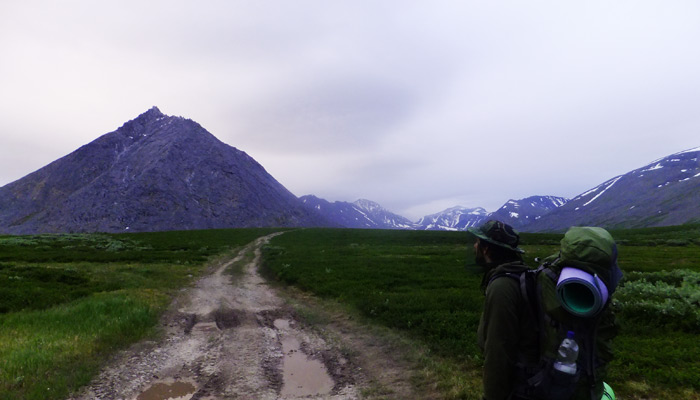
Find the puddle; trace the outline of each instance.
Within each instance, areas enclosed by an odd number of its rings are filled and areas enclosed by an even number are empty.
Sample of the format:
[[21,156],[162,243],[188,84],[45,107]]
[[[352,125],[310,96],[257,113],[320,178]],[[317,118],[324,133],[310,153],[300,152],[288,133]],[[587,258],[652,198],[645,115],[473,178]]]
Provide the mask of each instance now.
[[194,385],[188,382],[175,381],[171,383],[159,382],[154,384],[138,396],[136,400],[190,400],[196,389]]
[[197,333],[212,333],[217,332],[220,330],[215,322],[202,322],[195,324],[192,329],[192,332]]
[[223,330],[238,327],[241,323],[242,314],[240,311],[227,309],[217,309],[214,314],[216,325],[219,329]]
[[319,361],[308,358],[300,349],[300,342],[288,332],[290,321],[279,319],[274,321],[274,326],[279,330],[285,330],[285,332],[281,332],[281,339],[284,356],[283,361],[283,385],[281,391],[281,396],[308,396],[329,394],[333,387],[334,383],[323,364]]
[[290,324],[288,320],[280,319],[276,319],[273,324],[278,330],[287,330],[290,328]]

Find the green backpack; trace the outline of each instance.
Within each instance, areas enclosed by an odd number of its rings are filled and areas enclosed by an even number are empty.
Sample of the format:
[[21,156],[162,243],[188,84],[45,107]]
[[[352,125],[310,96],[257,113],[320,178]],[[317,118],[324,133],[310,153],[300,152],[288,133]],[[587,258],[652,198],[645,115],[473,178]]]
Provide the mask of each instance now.
[[[617,265],[617,250],[614,240],[605,229],[594,227],[571,227],[561,241],[560,253],[547,258],[537,269],[506,269],[495,274],[490,280],[506,275],[520,282],[521,291],[533,318],[537,321],[539,341],[539,358],[537,362],[522,360],[518,363],[516,395],[526,399],[569,400],[600,400],[603,394],[603,381],[606,366],[612,358],[611,342],[618,332],[614,314],[610,306],[610,298],[623,275]],[[562,373],[553,367],[559,347],[569,331],[573,331],[579,350],[576,375]]]

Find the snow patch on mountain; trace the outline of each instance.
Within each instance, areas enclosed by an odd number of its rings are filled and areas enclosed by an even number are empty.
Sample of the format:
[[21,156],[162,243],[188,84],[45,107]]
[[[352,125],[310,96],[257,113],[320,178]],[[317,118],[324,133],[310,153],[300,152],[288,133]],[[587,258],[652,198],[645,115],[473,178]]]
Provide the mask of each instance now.
[[480,207],[472,208],[457,206],[424,217],[414,223],[384,209],[378,204],[364,199],[351,203],[332,203],[333,207],[346,206],[334,212],[337,216],[352,214],[354,226],[346,221],[342,226],[351,227],[463,231],[471,227],[480,225],[490,219],[501,220],[522,231],[535,231],[564,230],[573,225],[590,225],[624,227],[658,226],[700,221],[700,210],[697,206],[697,200],[700,196],[700,180],[694,179],[700,177],[700,146],[659,159],[626,174],[614,177],[597,186],[590,189],[570,200],[562,197],[550,196],[533,196],[518,200],[510,199],[492,214]]
[[371,229],[415,229],[415,225],[409,220],[399,215],[393,213],[387,210],[377,203],[366,199],[360,199],[352,203],[338,201],[331,203],[325,200],[312,195],[308,195],[300,198],[306,207],[314,210],[321,214],[325,219],[331,221],[337,225],[348,228]]
[[[602,195],[614,185],[617,183],[622,176],[619,176],[610,181],[609,181],[602,185],[607,185],[605,188],[590,200],[582,205],[584,206],[584,207],[590,204],[597,199]],[[606,184],[610,183],[609,184],[609,185]]]
[[442,230],[457,231],[466,230],[467,228],[480,225],[488,215],[487,211],[481,207],[473,208],[468,208],[460,206],[456,206],[434,214],[423,217],[416,223],[417,229],[428,230]]
[[696,147],[694,148],[682,151],[671,156],[679,155],[683,154],[696,152],[700,152],[700,147]]
[[577,196],[566,205],[552,212],[528,227],[528,231],[562,231],[573,225],[589,225],[613,228],[638,228],[656,226],[666,226],[700,222],[700,209],[697,205],[697,200],[700,196],[700,182],[693,178],[700,177],[700,147],[695,147],[653,161],[627,173],[613,178]]
[[533,196],[523,199],[515,200],[511,199],[495,212],[489,215],[489,219],[497,219],[509,224],[517,229],[526,226],[531,222],[539,219],[553,210],[562,206],[568,202],[566,198],[554,196]]
[[659,163],[657,163],[657,164],[649,168],[643,170],[640,172],[644,172],[651,171],[663,168],[663,166]]

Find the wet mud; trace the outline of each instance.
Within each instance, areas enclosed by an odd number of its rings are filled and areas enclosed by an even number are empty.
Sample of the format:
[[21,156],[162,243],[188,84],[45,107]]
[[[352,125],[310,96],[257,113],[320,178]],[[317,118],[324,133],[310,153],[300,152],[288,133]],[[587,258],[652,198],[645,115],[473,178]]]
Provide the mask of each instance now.
[[291,328],[289,320],[283,319],[278,319],[274,321],[274,327],[278,330],[282,347],[282,351],[284,355],[282,363],[283,381],[281,392],[281,397],[301,396],[326,395],[330,393],[334,386],[334,382],[323,363],[319,360],[312,358],[303,352],[301,348],[300,335]]
[[176,381],[171,382],[158,382],[154,383],[147,389],[139,395],[137,396],[137,400],[187,400],[191,399],[196,390],[196,388],[194,384],[188,382]]
[[[175,301],[163,324],[166,336],[158,342],[141,343],[117,356],[92,384],[70,400],[101,399],[145,400],[248,399],[359,399],[356,385],[358,372],[337,348],[330,345],[296,319],[293,311],[257,273],[261,247],[270,237],[258,240],[242,250],[236,258],[217,267],[211,275],[206,276]],[[240,262],[248,252],[255,252],[254,260],[246,265],[244,275],[233,282],[225,270],[235,262]]]

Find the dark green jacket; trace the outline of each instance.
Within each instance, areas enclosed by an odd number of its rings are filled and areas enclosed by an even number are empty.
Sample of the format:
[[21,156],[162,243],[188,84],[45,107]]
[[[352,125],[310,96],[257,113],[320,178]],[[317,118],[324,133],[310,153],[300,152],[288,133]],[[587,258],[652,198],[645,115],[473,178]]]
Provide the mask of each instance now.
[[536,331],[536,323],[531,316],[521,293],[519,282],[511,277],[503,276],[491,279],[505,270],[520,269],[527,269],[524,264],[517,262],[502,265],[487,272],[484,277],[485,293],[485,303],[478,330],[478,343],[484,353],[483,381],[484,389],[484,396],[486,400],[503,400],[508,399],[512,392],[516,381],[516,363],[520,360],[532,362],[539,360],[538,339]]

